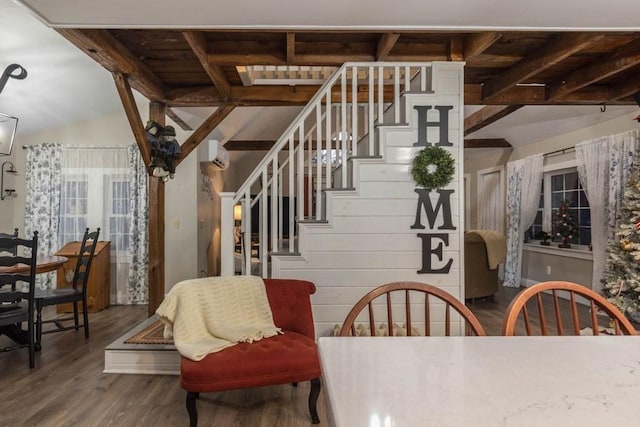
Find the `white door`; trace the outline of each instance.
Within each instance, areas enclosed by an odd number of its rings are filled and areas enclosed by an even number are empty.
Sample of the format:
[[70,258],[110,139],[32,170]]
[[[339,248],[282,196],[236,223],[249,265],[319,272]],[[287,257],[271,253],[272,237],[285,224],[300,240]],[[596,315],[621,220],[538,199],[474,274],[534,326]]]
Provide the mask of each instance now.
[[477,215],[477,228],[483,230],[495,230],[504,233],[504,225],[505,207],[504,202],[505,198],[504,179],[504,170],[501,166],[478,171]]

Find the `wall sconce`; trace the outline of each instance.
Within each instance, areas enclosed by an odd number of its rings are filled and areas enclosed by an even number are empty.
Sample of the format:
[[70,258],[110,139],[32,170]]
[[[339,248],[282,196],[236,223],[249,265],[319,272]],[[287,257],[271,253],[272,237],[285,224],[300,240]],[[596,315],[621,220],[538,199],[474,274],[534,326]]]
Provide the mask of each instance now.
[[242,206],[239,204],[234,206],[234,219],[236,223],[236,225],[239,225],[239,223],[242,219]]
[[18,120],[17,118],[7,115],[3,113],[0,113],[0,155],[10,155],[12,150],[13,143],[16,131]]
[[[0,200],[4,200],[5,198],[12,197],[16,197],[15,189],[4,189],[4,180],[5,174],[17,175],[18,173],[14,168],[13,162],[8,161],[4,161],[1,166],[0,181]],[[8,165],[8,169],[5,170],[5,166]]]

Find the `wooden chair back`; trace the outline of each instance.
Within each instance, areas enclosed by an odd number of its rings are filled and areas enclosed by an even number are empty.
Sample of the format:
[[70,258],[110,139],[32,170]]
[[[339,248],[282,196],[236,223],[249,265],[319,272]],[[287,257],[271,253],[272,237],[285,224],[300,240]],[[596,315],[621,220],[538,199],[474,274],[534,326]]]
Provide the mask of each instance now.
[[86,228],[80,248],[76,266],[72,283],[73,288],[76,289],[81,286],[86,290],[91,265],[96,248],[100,231],[100,228],[93,232],[89,232],[89,228]]
[[[502,334],[506,336],[515,336],[518,331],[522,332],[522,327],[517,327],[521,318],[526,335],[537,335],[535,325],[539,326],[539,335],[579,335],[590,326],[593,335],[598,335],[608,328],[616,335],[637,335],[636,330],[627,318],[612,304],[599,294],[577,283],[558,281],[550,281],[536,284],[525,289],[514,298],[507,309],[503,322]],[[586,300],[587,306],[578,302],[579,296]],[[567,312],[568,307],[569,315],[561,316],[562,312]]]
[[[12,255],[17,255],[17,246],[15,245],[6,246],[0,245],[0,253],[3,252],[8,252],[14,254]],[[13,234],[0,232],[0,238],[7,238],[18,237],[18,228],[15,228]]]
[[[367,309],[368,319],[366,326],[371,336],[379,335],[380,325],[385,326],[389,336],[397,336],[394,326],[395,322],[402,322],[402,334],[409,336],[415,335],[416,323],[422,323],[424,330],[424,336],[432,336],[432,322],[444,322],[444,336],[450,336],[452,331],[451,325],[458,319],[465,324],[465,331],[466,335],[486,336],[485,331],[475,316],[463,303],[447,292],[429,284],[414,282],[395,282],[380,286],[370,291],[357,302],[346,317],[339,334],[341,336],[357,336],[356,321],[363,310]],[[374,305],[380,297],[386,304],[386,318],[380,322],[376,322]],[[394,319],[393,313],[394,307],[399,305],[391,300],[394,294],[400,294],[402,303],[404,315]],[[440,304],[444,306],[444,318],[435,319],[433,315],[435,304]],[[413,317],[412,308],[416,304],[421,307],[421,313]],[[412,296],[415,297],[412,303]]]
[[[17,341],[18,345],[6,349],[14,349],[24,347],[29,347],[29,362],[30,368],[35,368],[35,335],[34,322],[35,300],[35,277],[37,266],[38,232],[34,232],[33,239],[22,239],[14,236],[0,235],[0,247],[4,248],[0,253],[0,326],[7,328],[14,328],[21,332],[20,325],[25,321],[27,325],[26,341],[22,343],[22,337]],[[26,256],[17,255],[19,247],[26,252],[30,251],[30,255]]]

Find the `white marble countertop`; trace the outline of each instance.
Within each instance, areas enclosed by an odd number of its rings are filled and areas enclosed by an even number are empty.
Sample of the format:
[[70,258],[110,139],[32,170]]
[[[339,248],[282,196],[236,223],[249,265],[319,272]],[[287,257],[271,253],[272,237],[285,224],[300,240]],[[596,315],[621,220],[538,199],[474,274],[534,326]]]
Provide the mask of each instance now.
[[339,427],[388,427],[419,426],[450,427],[470,426],[505,427],[548,426],[605,427],[640,426],[640,337],[618,336],[565,337],[321,337],[318,342],[323,374],[323,385],[328,401],[330,423]]

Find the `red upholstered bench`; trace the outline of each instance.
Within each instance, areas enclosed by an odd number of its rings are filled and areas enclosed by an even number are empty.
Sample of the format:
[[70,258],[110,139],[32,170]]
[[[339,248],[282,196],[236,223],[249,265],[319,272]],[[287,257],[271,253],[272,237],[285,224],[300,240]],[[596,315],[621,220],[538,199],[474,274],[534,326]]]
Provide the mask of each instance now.
[[310,300],[310,295],[315,292],[315,285],[308,281],[285,279],[264,279],[267,294],[275,325],[285,333],[251,343],[242,343],[208,355],[200,361],[194,361],[181,357],[181,385],[187,392],[186,405],[192,427],[197,426],[196,400],[201,392],[214,392],[228,390],[298,382],[311,380],[311,387],[308,404],[312,422],[319,423],[316,406],[320,390],[320,366],[318,358]]

